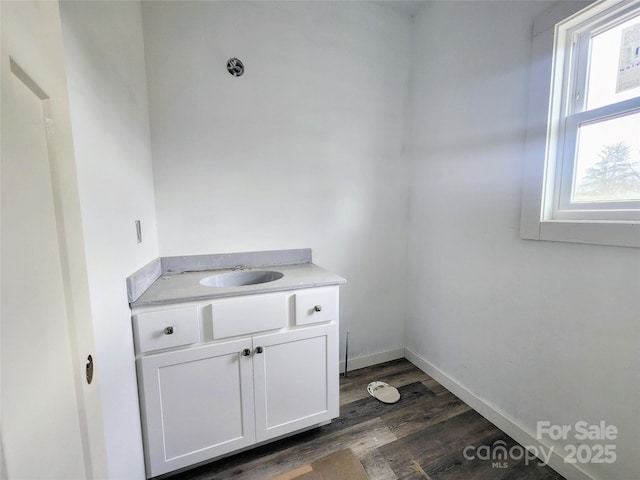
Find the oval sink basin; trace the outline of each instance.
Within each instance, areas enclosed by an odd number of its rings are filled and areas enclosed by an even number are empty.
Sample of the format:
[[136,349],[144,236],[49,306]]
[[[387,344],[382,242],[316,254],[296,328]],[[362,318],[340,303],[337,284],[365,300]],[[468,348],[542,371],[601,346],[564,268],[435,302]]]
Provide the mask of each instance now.
[[265,283],[277,280],[283,277],[283,273],[275,271],[236,271],[216,274],[206,277],[200,281],[200,285],[215,287],[225,287],[244,286]]

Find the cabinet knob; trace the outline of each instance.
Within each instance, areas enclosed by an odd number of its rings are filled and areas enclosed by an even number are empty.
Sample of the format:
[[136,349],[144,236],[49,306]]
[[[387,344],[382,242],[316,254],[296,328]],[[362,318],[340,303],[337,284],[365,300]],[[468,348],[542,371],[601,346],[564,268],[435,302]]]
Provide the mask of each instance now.
[[315,305],[314,310],[316,312],[321,312],[322,310],[322,306],[320,305]]
[[259,346],[257,348],[256,346],[255,353],[258,354],[259,354],[263,353],[263,347]]
[[242,356],[250,356],[251,354],[251,350],[249,348],[245,348],[242,352]]
[[169,326],[164,329],[164,334],[169,335],[174,333],[174,328],[173,326]]

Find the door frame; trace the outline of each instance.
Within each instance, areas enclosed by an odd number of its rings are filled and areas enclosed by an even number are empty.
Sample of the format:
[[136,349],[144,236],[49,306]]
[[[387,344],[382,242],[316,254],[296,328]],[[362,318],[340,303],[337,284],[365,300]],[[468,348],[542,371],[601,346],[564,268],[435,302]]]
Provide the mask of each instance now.
[[[59,6],[58,1],[23,0],[19,2],[0,2],[2,45],[0,62],[3,85],[15,75],[42,100],[48,136],[55,139],[49,152],[54,209],[64,288],[72,363],[72,371],[81,429],[83,461],[87,478],[108,478],[108,472],[99,382],[100,359],[96,358],[79,195],[70,118]],[[85,374],[87,359],[90,354],[95,362],[93,381],[88,385]],[[2,123],[10,120],[3,106]],[[5,469],[3,448],[3,474]]]

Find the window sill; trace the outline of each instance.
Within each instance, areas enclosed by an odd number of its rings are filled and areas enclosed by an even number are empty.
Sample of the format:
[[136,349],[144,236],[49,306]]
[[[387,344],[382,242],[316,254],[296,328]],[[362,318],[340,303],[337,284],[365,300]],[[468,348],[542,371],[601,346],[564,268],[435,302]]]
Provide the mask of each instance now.
[[544,221],[539,223],[539,227],[536,232],[522,233],[520,238],[527,239],[562,242],[616,246],[640,248],[640,223],[617,223],[578,221],[574,222],[558,221]]

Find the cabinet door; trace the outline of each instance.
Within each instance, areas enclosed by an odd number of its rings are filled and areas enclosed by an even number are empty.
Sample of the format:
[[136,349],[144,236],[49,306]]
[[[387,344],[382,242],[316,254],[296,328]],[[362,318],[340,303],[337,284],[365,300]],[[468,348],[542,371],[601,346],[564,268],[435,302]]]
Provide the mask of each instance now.
[[147,475],[151,477],[221,455],[255,443],[252,359],[251,355],[243,356],[242,351],[252,347],[250,338],[235,341],[142,357],[138,361]]
[[256,417],[256,437],[259,442],[330,420],[338,416],[339,410],[339,380],[336,323],[298,329],[287,332],[253,337],[254,355],[254,374]]

